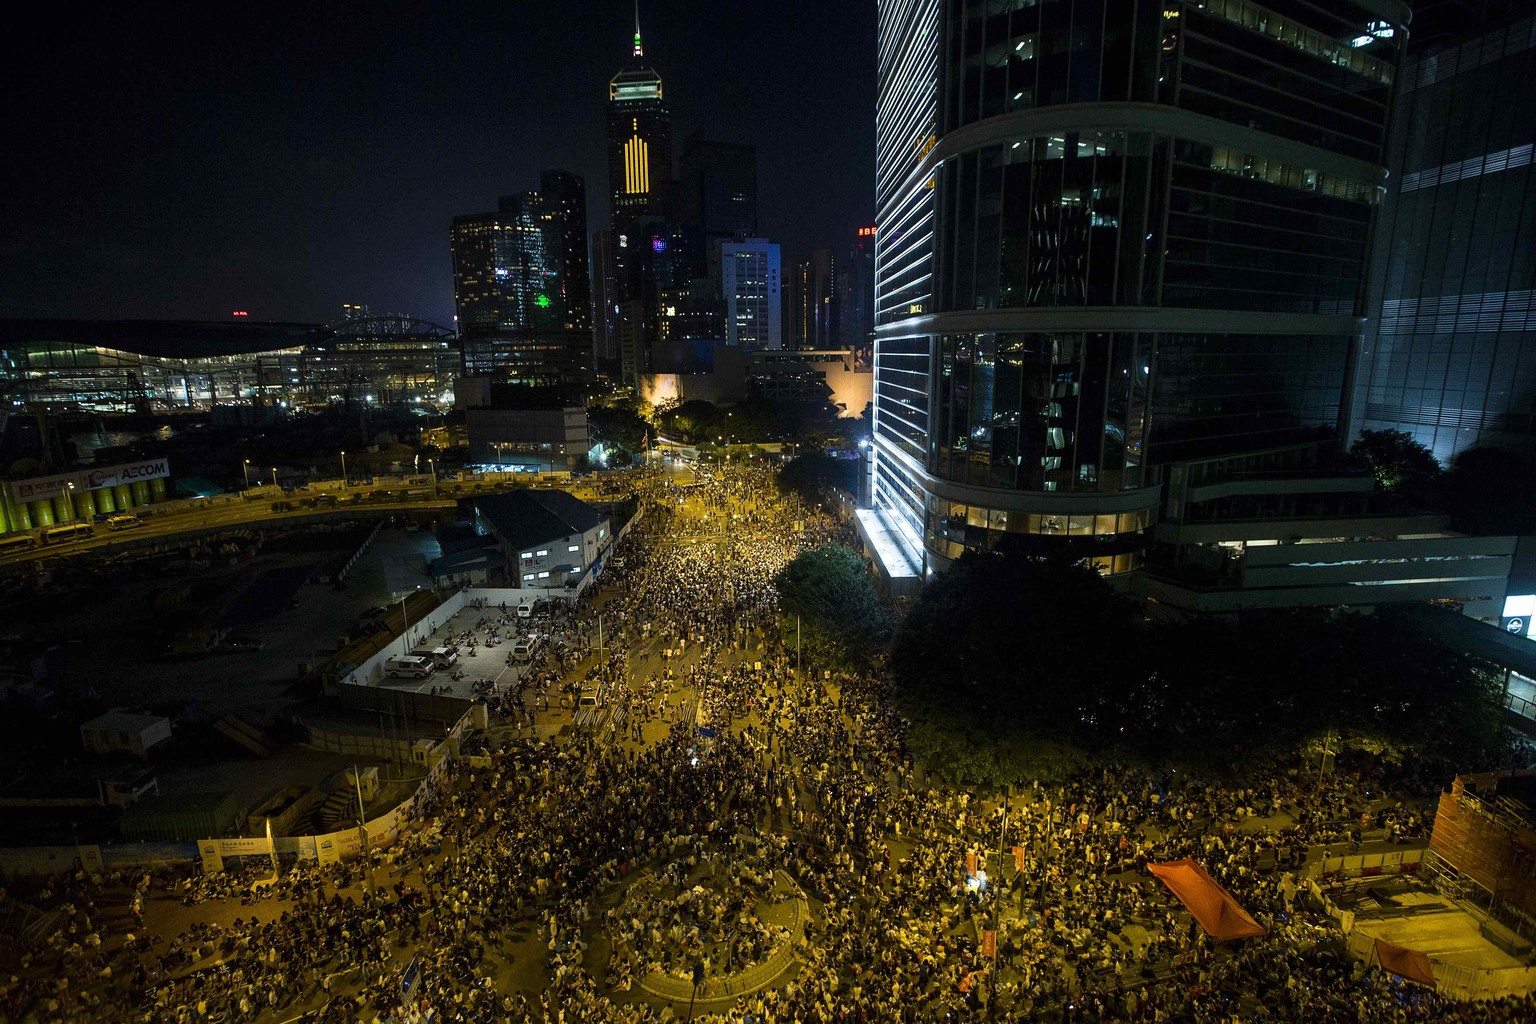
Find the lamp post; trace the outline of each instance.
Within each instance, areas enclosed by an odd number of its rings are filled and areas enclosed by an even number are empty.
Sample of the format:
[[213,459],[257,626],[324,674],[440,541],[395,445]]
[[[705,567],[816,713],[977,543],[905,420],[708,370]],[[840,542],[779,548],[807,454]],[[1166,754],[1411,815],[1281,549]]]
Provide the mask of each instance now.
[[435,458],[429,458],[429,468],[431,473],[433,486],[435,491],[438,484],[438,480],[435,468]]
[[276,487],[278,486],[277,472],[277,467],[273,466],[275,467],[271,467],[272,479],[273,486]]
[[70,521],[79,518],[74,499],[75,483],[71,480],[66,482],[67,486],[66,497],[68,504],[70,516]]
[[249,468],[251,463],[249,459],[243,459],[242,469],[244,484],[244,489],[248,490],[250,486],[249,479]]
[[345,451],[341,449],[340,454],[341,464],[344,486],[344,488],[349,485],[349,477],[346,464]]

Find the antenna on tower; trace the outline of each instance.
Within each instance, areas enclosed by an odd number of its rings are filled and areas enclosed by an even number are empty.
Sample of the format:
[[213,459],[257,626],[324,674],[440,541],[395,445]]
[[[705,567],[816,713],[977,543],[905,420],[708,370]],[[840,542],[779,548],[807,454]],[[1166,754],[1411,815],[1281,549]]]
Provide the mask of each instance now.
[[635,24],[634,47],[633,55],[637,57],[643,56],[643,49],[639,15],[639,1],[635,0]]

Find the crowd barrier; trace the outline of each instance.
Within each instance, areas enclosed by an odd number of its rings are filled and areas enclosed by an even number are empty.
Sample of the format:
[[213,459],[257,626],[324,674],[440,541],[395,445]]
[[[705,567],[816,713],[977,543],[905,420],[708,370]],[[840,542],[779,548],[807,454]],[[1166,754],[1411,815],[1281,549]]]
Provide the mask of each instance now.
[[1302,874],[1328,882],[1361,877],[1385,876],[1416,873],[1419,869],[1426,852],[1425,848],[1406,848],[1387,852],[1324,858],[1307,866]]

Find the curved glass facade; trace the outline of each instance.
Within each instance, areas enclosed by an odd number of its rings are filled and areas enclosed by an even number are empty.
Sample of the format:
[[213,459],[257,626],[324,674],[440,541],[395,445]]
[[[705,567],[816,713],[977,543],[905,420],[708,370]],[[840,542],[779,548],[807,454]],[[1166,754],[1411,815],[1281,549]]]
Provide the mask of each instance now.
[[1003,544],[1082,555],[1110,573],[1137,568],[1164,463],[1336,437],[1375,215],[1382,192],[1382,148],[1404,25],[1379,20],[1399,7],[1383,0],[1321,4],[1312,0],[881,0],[881,95],[877,131],[878,257],[873,506],[913,546],[912,561],[927,564]]

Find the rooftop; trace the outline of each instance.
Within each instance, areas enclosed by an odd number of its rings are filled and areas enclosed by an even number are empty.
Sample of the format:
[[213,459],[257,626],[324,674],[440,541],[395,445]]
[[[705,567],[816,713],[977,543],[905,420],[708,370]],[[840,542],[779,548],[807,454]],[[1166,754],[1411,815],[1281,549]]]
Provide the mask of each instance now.
[[559,538],[588,532],[609,518],[590,505],[561,490],[536,490],[522,490],[476,499],[475,504],[477,512],[511,546],[520,549]]

